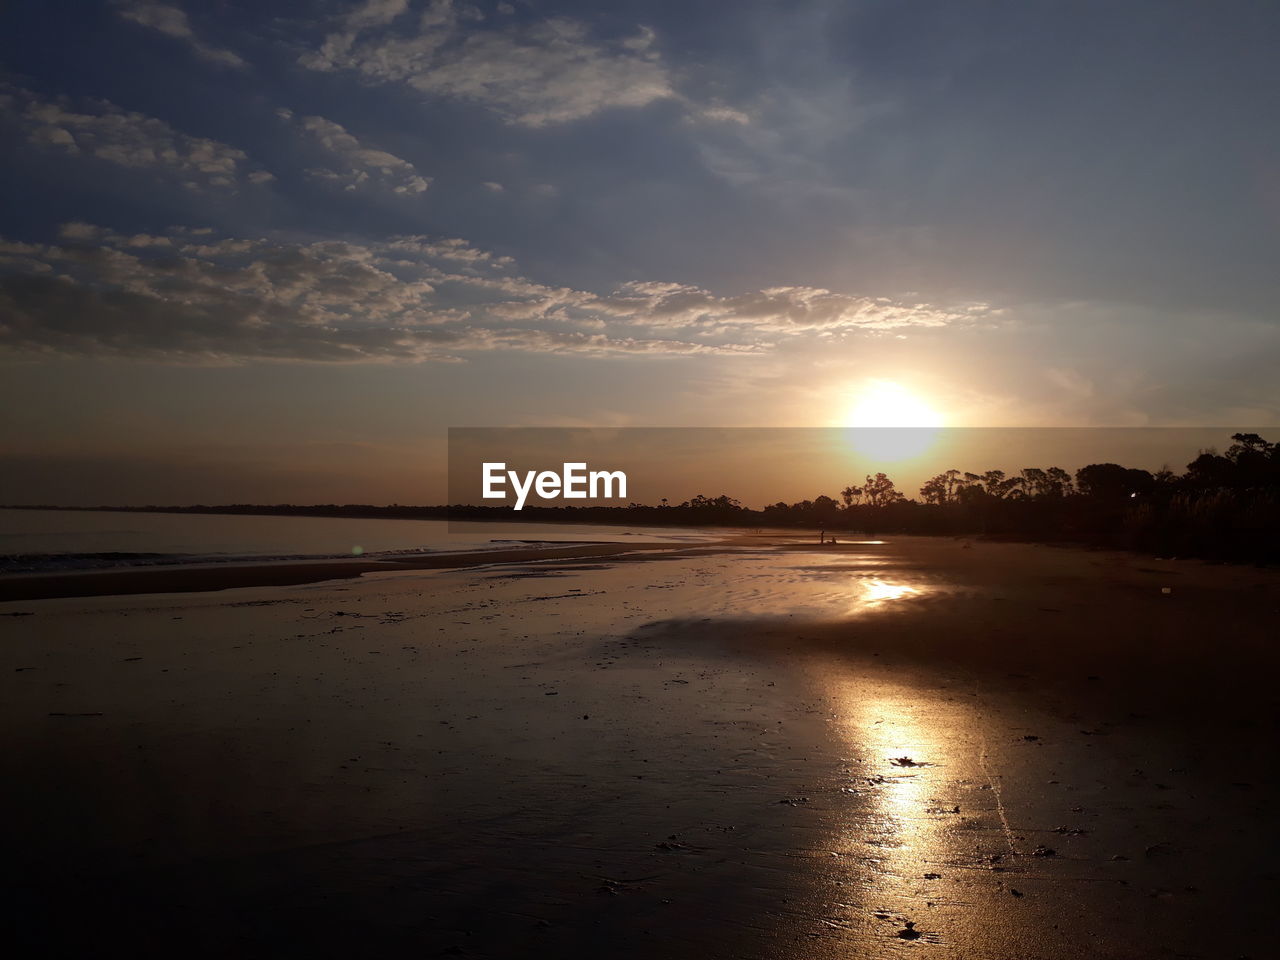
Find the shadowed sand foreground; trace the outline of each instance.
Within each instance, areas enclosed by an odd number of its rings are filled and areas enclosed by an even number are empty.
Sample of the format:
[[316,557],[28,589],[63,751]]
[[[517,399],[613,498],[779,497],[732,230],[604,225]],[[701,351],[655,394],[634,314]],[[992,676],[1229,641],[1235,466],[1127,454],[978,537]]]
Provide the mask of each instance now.
[[1266,957],[1272,952],[1275,695],[1273,689],[1280,583],[1277,573],[1026,545],[903,538],[829,548],[761,536],[711,549],[664,548],[543,560],[486,555],[487,567],[378,573],[350,580],[203,593],[1,603],[6,850],[5,924],[22,955],[89,956],[119,944],[135,955],[844,958]]

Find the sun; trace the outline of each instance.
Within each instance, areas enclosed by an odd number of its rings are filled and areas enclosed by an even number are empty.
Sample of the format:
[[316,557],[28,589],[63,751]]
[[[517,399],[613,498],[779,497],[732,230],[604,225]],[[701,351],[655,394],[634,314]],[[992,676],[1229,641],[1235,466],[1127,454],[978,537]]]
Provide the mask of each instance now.
[[919,397],[895,382],[884,380],[874,380],[867,384],[854,401],[846,416],[844,425],[856,428],[937,428],[943,425],[943,417]]
[[875,380],[868,383],[856,397],[846,414],[843,424],[847,429],[847,441],[854,451],[876,462],[896,462],[920,456],[933,446],[944,423],[943,416],[917,395],[894,381]]

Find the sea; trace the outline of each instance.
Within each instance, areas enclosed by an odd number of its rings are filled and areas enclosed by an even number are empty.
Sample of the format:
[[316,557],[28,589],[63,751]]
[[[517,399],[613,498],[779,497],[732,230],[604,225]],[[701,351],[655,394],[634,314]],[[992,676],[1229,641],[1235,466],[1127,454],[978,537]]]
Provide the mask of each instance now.
[[258,515],[185,514],[108,511],[0,509],[0,574],[177,564],[238,563],[363,557],[373,559],[444,553],[465,553],[544,544],[702,542],[722,537],[724,533],[691,529],[572,524],[473,522],[448,522],[439,520],[371,519]]

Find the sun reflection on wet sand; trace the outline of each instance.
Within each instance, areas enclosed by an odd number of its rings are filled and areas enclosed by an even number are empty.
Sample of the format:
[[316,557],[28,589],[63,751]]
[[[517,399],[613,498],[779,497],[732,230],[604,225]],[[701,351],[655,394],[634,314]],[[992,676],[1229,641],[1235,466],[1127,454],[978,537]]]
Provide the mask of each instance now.
[[851,737],[866,756],[863,763],[873,771],[866,779],[868,786],[873,786],[886,822],[891,821],[895,840],[907,842],[904,848],[896,844],[890,849],[906,849],[919,846],[935,823],[922,816],[928,804],[924,802],[931,778],[927,774],[942,763],[942,744],[926,721],[897,698],[866,699],[864,690],[847,721]]
[[845,616],[858,616],[873,612],[893,609],[928,596],[934,590],[930,585],[919,580],[909,581],[896,578],[890,579],[883,576],[869,576],[865,574],[859,574],[854,576],[843,597],[845,604]]
[[920,594],[920,589],[906,584],[889,582],[881,579],[860,580],[862,595],[858,598],[861,603],[873,604],[902,599]]
[[858,798],[835,836],[836,854],[846,866],[844,883],[862,890],[859,899],[843,904],[850,913],[842,919],[852,927],[860,927],[877,939],[941,944],[949,928],[948,915],[959,902],[948,896],[949,882],[942,880],[956,871],[965,806],[972,806],[970,777],[971,754],[981,739],[977,716],[965,706],[932,697],[921,698],[919,690],[893,683],[869,696],[866,681],[838,673],[831,679],[831,690],[837,701],[838,732],[856,762],[848,768],[850,779],[843,791]]

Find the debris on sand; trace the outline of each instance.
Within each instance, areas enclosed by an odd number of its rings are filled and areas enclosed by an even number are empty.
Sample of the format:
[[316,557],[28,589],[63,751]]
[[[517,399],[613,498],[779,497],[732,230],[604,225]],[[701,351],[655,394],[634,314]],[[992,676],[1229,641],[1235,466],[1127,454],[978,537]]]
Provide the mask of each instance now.
[[929,873],[925,873],[922,878],[931,880],[936,879],[940,879],[941,875],[937,873]]
[[1086,830],[1078,828],[1070,828],[1066,826],[1058,826],[1053,832],[1061,835],[1072,836],[1082,836],[1087,834]]
[[923,766],[924,764],[916,761],[912,758],[908,756],[900,756],[902,757],[890,758],[892,764],[901,767],[912,767]]
[[1049,858],[1056,857],[1057,853],[1053,848],[1049,848],[1043,845],[1038,845],[1032,853],[1032,856],[1044,858]]
[[801,804],[805,804],[809,802],[809,797],[787,797],[779,800],[777,803],[795,806]]
[[688,851],[694,849],[688,844],[678,840],[678,835],[672,834],[664,841],[659,842],[655,844],[655,849],[670,851]]
[[597,894],[616,896],[647,882],[656,879],[657,875],[653,875],[634,879],[622,880],[606,877],[597,877],[602,882],[596,889]]
[[905,921],[904,928],[898,932],[897,936],[902,939],[911,940],[918,939],[922,934],[915,929],[915,924],[911,921]]
[[1025,895],[1018,890],[1013,888],[1009,888],[1009,893],[1013,896],[1017,898],[1021,898]]

